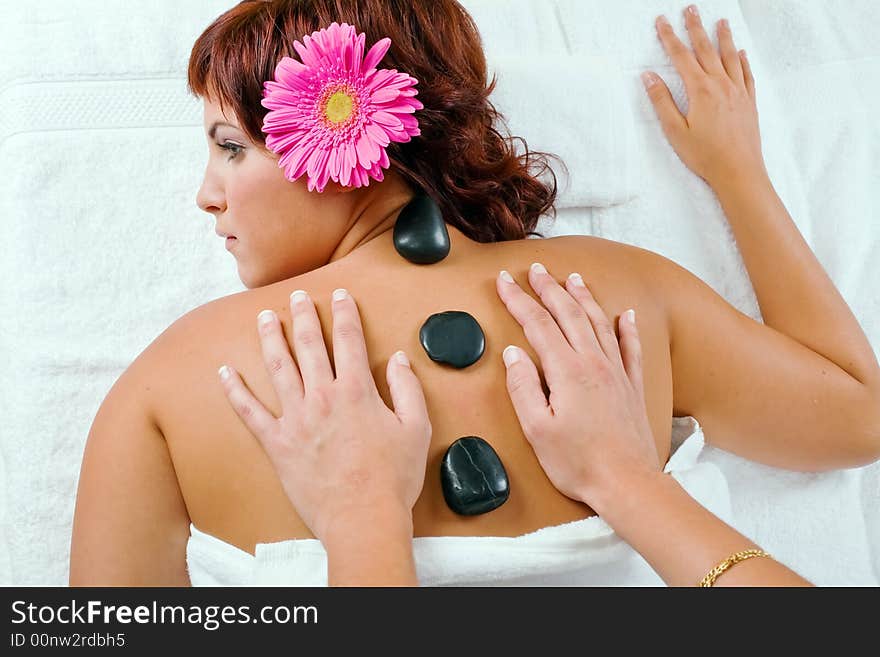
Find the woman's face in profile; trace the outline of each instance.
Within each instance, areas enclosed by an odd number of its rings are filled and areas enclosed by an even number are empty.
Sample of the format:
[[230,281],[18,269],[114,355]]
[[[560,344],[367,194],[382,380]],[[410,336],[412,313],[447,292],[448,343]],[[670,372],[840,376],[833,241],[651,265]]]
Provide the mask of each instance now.
[[197,195],[197,206],[215,217],[215,232],[236,236],[234,240],[217,237],[217,248],[228,248],[236,261],[240,279],[247,288],[261,287],[318,268],[329,262],[341,236],[346,230],[351,208],[346,194],[331,182],[323,193],[309,192],[305,176],[293,182],[288,181],[278,163],[278,156],[261,148],[248,139],[236,119],[221,112],[219,104],[204,98],[204,127],[210,150],[203,181]]

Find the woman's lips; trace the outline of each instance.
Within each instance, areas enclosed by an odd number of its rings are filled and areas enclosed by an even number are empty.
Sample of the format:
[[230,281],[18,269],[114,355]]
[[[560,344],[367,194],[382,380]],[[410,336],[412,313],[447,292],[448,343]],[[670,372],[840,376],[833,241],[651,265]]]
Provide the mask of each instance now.
[[228,251],[233,246],[237,243],[237,238],[233,236],[228,236],[225,241],[225,245]]

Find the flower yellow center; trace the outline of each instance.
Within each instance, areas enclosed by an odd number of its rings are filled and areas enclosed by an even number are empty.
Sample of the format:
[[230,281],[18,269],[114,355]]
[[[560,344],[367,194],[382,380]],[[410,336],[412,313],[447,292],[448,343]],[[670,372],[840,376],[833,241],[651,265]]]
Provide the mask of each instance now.
[[325,114],[328,120],[334,123],[341,123],[351,116],[353,108],[353,100],[349,95],[342,91],[337,91],[331,95],[327,102],[325,109]]

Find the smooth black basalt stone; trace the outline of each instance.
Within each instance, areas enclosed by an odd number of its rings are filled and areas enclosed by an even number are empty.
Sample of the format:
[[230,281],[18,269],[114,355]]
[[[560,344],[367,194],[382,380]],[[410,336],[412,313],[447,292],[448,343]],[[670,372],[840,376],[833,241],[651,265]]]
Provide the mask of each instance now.
[[448,311],[431,315],[420,328],[420,343],[433,361],[447,364],[459,369],[467,367],[477,361],[482,356],[485,346],[484,334],[478,322],[468,313],[461,311]]
[[393,230],[393,239],[396,250],[402,257],[416,264],[432,264],[442,260],[450,253],[450,241],[448,231],[439,208],[428,195],[418,194],[400,211]]
[[509,498],[509,484],[506,470],[494,449],[484,440],[475,436],[468,436],[456,440],[447,450],[441,464],[441,484],[446,503],[455,512],[461,515],[476,515],[489,512],[501,506]]

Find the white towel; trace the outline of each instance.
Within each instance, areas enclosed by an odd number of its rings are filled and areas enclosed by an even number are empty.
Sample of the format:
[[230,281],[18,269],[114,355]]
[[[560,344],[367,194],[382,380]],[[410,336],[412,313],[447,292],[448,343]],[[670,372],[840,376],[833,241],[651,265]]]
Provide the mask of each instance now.
[[[620,538],[602,518],[594,516],[586,519],[545,528],[517,537],[472,537],[464,536],[418,537],[413,540],[413,550],[419,584],[426,586],[656,586],[664,583],[642,557]],[[327,556],[322,544],[316,539],[289,540],[257,545],[253,556],[191,526],[191,535],[187,547],[187,565],[192,585],[327,586]],[[729,524],[732,516],[728,490],[721,471],[714,464],[698,462],[704,444],[703,435],[698,422],[693,417],[673,418],[672,455],[663,470],[678,481],[694,499]]]
[[614,61],[606,57],[557,55],[544,57],[503,55],[492,59],[490,65],[490,80],[493,72],[497,75],[497,85],[490,99],[506,119],[512,136],[528,135],[526,142],[530,151],[547,152],[559,157],[567,168],[567,173],[553,158],[549,161],[557,175],[558,185],[557,208],[586,207],[606,207],[631,201],[644,184],[641,155],[638,151],[633,109],[626,77]]

